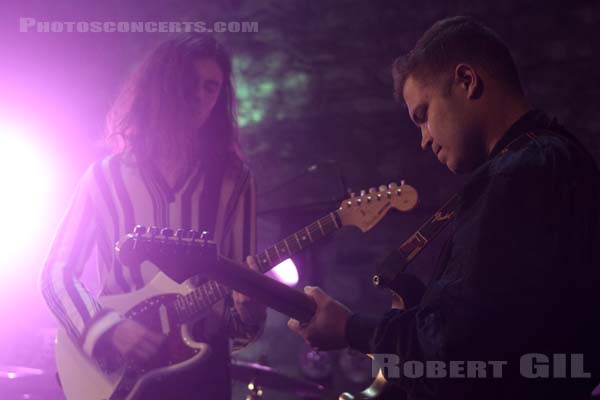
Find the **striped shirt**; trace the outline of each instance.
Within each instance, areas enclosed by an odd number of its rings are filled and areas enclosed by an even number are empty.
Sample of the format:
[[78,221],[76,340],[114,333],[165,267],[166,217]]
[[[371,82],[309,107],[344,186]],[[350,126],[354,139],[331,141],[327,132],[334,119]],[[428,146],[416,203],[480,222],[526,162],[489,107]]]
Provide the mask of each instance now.
[[[135,225],[154,226],[201,230],[199,223],[201,214],[215,210],[205,210],[200,202],[206,176],[205,169],[199,165],[173,186],[169,186],[158,171],[151,167],[141,168],[136,162],[114,154],[91,165],[81,179],[54,239],[42,273],[42,293],[52,312],[70,336],[88,355],[92,355],[97,340],[109,329],[124,318],[118,311],[104,308],[81,283],[80,278],[94,249],[97,256],[95,263],[101,283],[101,295],[122,294],[142,288],[160,271],[150,262],[144,262],[138,269],[122,266],[113,253],[114,243],[124,235],[131,232]],[[241,165],[227,168],[220,190],[214,237],[222,254],[239,261],[256,251],[256,218],[254,181],[248,169]],[[228,297],[220,306],[220,330],[227,329],[234,342],[234,349],[241,348],[259,335],[262,327],[244,325]]]

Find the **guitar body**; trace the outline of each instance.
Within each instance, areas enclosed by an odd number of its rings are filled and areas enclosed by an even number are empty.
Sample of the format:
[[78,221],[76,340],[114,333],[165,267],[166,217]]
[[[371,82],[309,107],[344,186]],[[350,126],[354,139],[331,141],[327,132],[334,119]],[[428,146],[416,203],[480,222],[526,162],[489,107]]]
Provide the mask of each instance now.
[[160,272],[150,283],[140,290],[125,294],[100,297],[99,301],[104,307],[116,310],[158,332],[162,332],[165,338],[158,354],[141,368],[130,366],[123,366],[113,372],[107,372],[100,367],[98,363],[83,353],[79,346],[75,344],[63,329],[59,329],[56,340],[56,359],[60,380],[67,399],[72,400],[136,400],[148,385],[200,365],[209,357],[210,349],[208,344],[195,341],[191,334],[191,327],[186,324],[173,324],[169,319],[166,304],[181,295],[185,295],[193,291],[193,287],[185,284],[177,284]]
[[[399,273],[389,286],[392,297],[393,308],[403,309],[413,307],[419,304],[424,295],[426,288],[424,284],[414,275],[405,273]],[[357,394],[343,393],[339,396],[339,400],[367,400],[371,399],[384,400],[403,400],[407,398],[407,394],[400,388],[391,384],[386,378],[382,370],[379,370],[377,375],[369,387]]]
[[339,395],[338,400],[403,400],[407,399],[407,393],[389,383],[381,371],[379,371],[378,375],[371,384],[371,385],[357,394],[353,394],[346,392]]

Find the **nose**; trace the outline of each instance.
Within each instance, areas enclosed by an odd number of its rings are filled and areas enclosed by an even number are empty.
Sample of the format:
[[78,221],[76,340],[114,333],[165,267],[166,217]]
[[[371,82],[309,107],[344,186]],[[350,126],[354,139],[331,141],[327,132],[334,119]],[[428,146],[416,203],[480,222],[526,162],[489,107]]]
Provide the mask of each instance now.
[[432,141],[432,139],[428,132],[427,131],[425,125],[421,126],[421,134],[422,136],[421,147],[423,150],[427,150],[427,147],[431,145]]

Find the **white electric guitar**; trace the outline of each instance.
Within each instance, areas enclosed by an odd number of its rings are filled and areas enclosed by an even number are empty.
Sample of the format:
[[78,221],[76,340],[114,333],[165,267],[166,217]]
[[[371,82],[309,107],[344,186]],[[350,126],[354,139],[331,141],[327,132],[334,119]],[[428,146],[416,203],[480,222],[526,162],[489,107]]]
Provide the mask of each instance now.
[[[150,283],[140,290],[125,294],[99,297],[98,301],[106,308],[116,310],[128,318],[133,319],[164,335],[164,341],[158,354],[142,367],[126,364],[113,371],[107,371],[83,353],[63,329],[59,329],[56,344],[56,359],[61,384],[68,400],[128,400],[141,399],[148,385],[202,364],[211,352],[208,343],[197,342],[191,335],[191,327],[211,306],[231,293],[230,287],[251,297],[276,310],[301,321],[311,320],[315,304],[305,295],[263,275],[217,255],[216,245],[197,232],[165,229],[137,227],[133,234],[126,235],[116,246],[117,254],[123,265],[138,265],[147,259],[162,269]],[[408,212],[416,206],[418,197],[415,188],[402,183],[374,188],[343,201],[338,209],[300,230],[273,246],[252,257],[262,273],[267,272],[282,261],[296,254],[311,244],[345,226],[355,226],[365,232],[371,229],[392,209]],[[213,279],[195,288],[186,279],[199,273]],[[218,285],[214,280],[221,282],[226,286]]]

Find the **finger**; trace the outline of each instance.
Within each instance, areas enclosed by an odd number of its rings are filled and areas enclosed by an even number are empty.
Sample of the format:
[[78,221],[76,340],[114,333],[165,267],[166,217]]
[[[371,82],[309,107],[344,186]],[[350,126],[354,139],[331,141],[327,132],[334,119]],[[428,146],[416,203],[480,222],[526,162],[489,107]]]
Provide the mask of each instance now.
[[294,319],[289,319],[287,324],[289,329],[298,334],[302,336],[302,329],[301,325],[299,321]]
[[246,258],[246,262],[250,269],[257,271],[259,271],[259,268],[253,256],[247,256]]
[[155,345],[160,345],[163,339],[163,335],[159,333],[149,330],[148,330],[145,336],[145,340],[146,339],[150,342]]
[[251,298],[241,293],[234,291],[233,290],[232,295],[234,301],[241,303],[245,302],[249,300]]
[[151,359],[150,358],[147,354],[147,353],[140,351],[135,351],[137,352],[130,353],[127,358],[130,360],[134,361],[136,363],[142,363],[147,362]]
[[327,295],[321,288],[312,286],[305,286],[304,289],[304,293],[308,295],[314,299],[315,301],[319,303],[324,301],[328,297]]
[[145,355],[149,357],[157,350],[158,346],[153,343],[143,340],[142,339],[134,348],[135,353],[140,353]]

